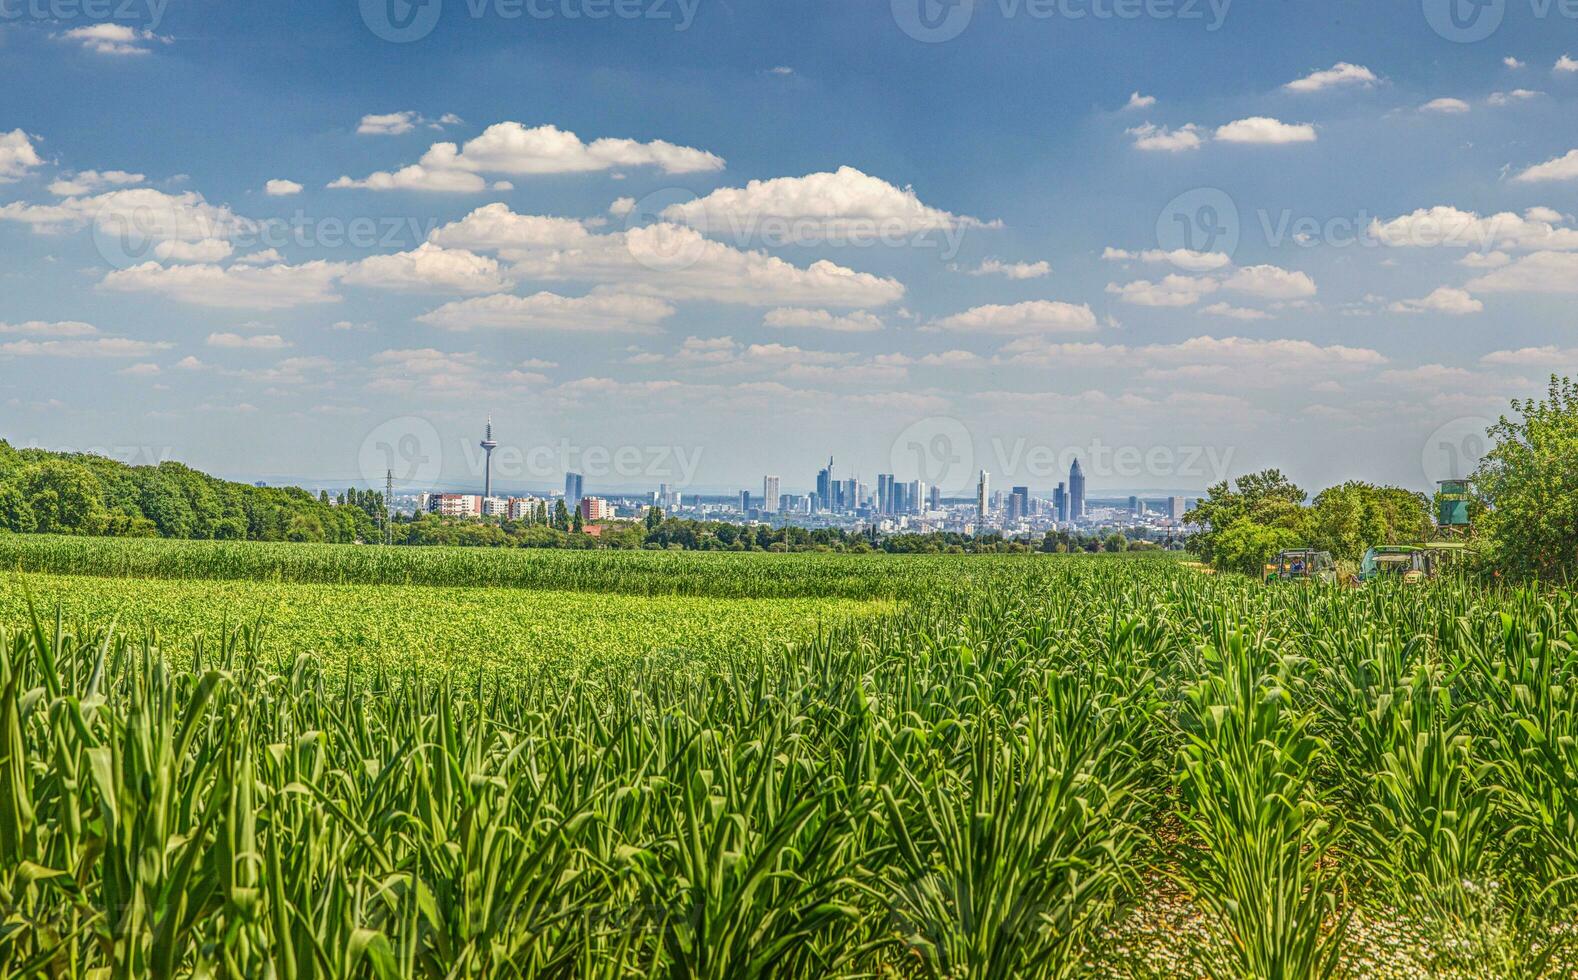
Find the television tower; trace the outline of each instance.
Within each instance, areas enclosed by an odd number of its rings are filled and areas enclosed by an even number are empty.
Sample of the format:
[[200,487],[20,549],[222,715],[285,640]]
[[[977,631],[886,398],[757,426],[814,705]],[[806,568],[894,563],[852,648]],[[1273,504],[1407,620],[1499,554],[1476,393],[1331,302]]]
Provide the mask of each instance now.
[[486,424],[484,440],[480,443],[480,447],[485,451],[485,470],[484,499],[491,497],[491,453],[497,448],[498,444],[492,437],[491,415],[489,415]]

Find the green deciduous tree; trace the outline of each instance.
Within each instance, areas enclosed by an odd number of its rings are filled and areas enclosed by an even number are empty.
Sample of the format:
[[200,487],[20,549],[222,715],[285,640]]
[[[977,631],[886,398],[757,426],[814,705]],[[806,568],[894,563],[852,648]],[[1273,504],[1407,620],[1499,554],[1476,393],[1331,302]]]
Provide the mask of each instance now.
[[1214,567],[1257,577],[1263,576],[1266,563],[1280,551],[1300,547],[1304,542],[1301,534],[1287,527],[1261,525],[1250,520],[1240,519],[1218,534],[1213,559]]
[[1480,521],[1490,543],[1493,563],[1508,575],[1572,582],[1578,575],[1578,381],[1551,376],[1546,400],[1513,401],[1511,417],[1504,415],[1487,433],[1496,443],[1473,475],[1472,486],[1487,508]]
[[104,489],[92,472],[84,466],[63,460],[51,459],[20,470],[11,482],[33,517],[33,530],[42,533],[77,535],[95,535],[104,533],[108,522],[108,512],[103,503]]
[[[1205,561],[1224,569],[1229,567],[1229,562],[1219,561],[1217,553],[1222,536],[1236,523],[1245,522],[1264,528],[1273,528],[1288,532],[1282,539],[1293,538],[1292,548],[1301,543],[1306,513],[1302,505],[1307,494],[1276,468],[1240,477],[1230,486],[1225,480],[1209,488],[1207,497],[1199,501],[1197,507],[1185,515],[1184,520],[1202,529],[1190,538],[1189,548]],[[1244,531],[1234,545],[1235,549],[1241,546],[1249,532]]]
[[1421,541],[1431,533],[1430,501],[1425,495],[1397,487],[1377,486],[1356,480],[1323,491],[1315,497],[1308,516],[1308,542],[1310,547],[1331,552],[1335,558],[1357,561],[1370,546]]

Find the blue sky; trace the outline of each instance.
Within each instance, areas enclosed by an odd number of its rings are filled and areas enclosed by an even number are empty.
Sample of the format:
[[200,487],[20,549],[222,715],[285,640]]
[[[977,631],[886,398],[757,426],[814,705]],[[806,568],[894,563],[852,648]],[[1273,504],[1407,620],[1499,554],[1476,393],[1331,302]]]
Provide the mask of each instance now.
[[1476,450],[1476,435],[1513,397],[1539,393],[1549,372],[1578,370],[1578,60],[1578,10],[1538,0],[1291,4],[1126,0],[828,3],[697,0],[440,0],[392,11],[414,25],[398,44],[387,1],[258,5],[135,0],[0,0],[0,435],[18,444],[100,450],[136,461],[169,456],[235,478],[349,481],[395,468],[408,486],[473,484],[482,417],[495,416],[505,489],[556,486],[565,467],[588,470],[588,490],[673,483],[701,490],[758,485],[763,472],[803,488],[829,452],[867,480],[886,470],[962,488],[982,466],[1000,483],[1051,487],[1074,454],[1099,489],[1201,488],[1218,477],[1276,464],[1312,489],[1354,477],[1425,487]]

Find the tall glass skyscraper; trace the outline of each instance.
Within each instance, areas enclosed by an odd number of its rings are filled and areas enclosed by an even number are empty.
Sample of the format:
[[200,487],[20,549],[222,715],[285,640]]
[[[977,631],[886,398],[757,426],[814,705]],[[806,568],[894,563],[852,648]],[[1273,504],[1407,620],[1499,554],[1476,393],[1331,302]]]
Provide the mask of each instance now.
[[567,472],[565,477],[564,492],[566,506],[572,509],[578,506],[583,494],[583,475],[579,473]]
[[1070,519],[1076,521],[1082,519],[1086,515],[1085,479],[1079,462],[1076,457],[1072,464],[1068,480],[1069,514]]
[[818,508],[825,511],[833,510],[835,497],[834,484],[834,459],[830,457],[827,467],[818,473],[816,483],[816,495]]

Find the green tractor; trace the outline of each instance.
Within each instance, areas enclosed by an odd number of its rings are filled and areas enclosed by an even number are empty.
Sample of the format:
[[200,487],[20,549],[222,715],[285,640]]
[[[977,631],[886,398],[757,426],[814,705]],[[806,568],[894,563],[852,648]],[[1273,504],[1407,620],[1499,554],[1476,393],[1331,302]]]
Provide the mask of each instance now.
[[1264,581],[1317,581],[1331,583],[1337,580],[1336,566],[1330,553],[1311,549],[1295,549],[1281,551],[1265,566]]
[[1365,582],[1380,578],[1397,578],[1410,583],[1437,577],[1458,557],[1468,549],[1465,543],[1444,541],[1412,545],[1375,546],[1367,550],[1360,565],[1359,580]]

